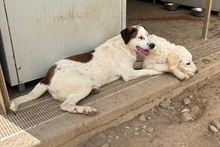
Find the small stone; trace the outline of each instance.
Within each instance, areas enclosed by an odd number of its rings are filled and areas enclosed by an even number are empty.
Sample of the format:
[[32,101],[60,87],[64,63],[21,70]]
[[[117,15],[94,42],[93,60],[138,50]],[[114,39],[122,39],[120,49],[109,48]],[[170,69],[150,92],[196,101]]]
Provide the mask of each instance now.
[[174,110],[176,108],[174,106],[170,106],[169,105],[168,110]]
[[132,129],[128,126],[124,127],[127,129]]
[[218,131],[218,130],[215,126],[211,125],[209,125],[210,130],[214,133],[217,133]]
[[141,128],[134,128],[135,131],[137,131]]
[[190,98],[184,98],[183,100],[183,104],[186,106],[190,105],[191,103],[191,102]]
[[190,112],[184,112],[186,113],[182,113],[181,117],[184,122],[192,121],[193,119],[189,113]]
[[147,132],[150,133],[151,133],[155,130],[152,128],[147,128]]
[[143,127],[144,131],[147,127],[145,124]]
[[151,120],[151,117],[150,117],[146,115],[147,116],[145,116],[147,120]]
[[144,114],[141,114],[139,118],[140,121],[144,122],[148,121],[147,120]]
[[193,95],[189,95],[189,98],[192,99],[194,98]]
[[161,108],[162,107],[164,109],[168,108],[170,105],[172,101],[168,98],[167,98],[159,104]]
[[190,112],[190,110],[186,108],[184,108],[181,112],[181,113]]
[[106,135],[103,133],[101,133],[97,136],[100,137],[102,139],[106,139]]
[[220,130],[220,122],[216,121],[218,120],[214,120],[210,123],[214,126],[219,130]]
[[140,133],[138,132],[134,132],[135,137],[136,136],[140,135]]
[[106,143],[101,146],[103,147],[109,147],[111,146],[107,143]]
[[117,141],[120,137],[118,136],[116,136]]
[[191,110],[190,114],[192,117],[196,117],[196,114],[197,116],[200,112],[200,108],[196,105],[194,105]]

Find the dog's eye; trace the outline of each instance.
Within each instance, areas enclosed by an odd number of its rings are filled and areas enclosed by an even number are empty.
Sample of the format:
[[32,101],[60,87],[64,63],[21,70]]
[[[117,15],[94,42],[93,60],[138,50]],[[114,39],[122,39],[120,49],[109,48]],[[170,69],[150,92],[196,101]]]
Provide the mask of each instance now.
[[142,37],[138,37],[142,40],[145,39],[145,38],[141,36]]
[[187,63],[186,64],[186,65],[190,65],[190,62],[189,62]]

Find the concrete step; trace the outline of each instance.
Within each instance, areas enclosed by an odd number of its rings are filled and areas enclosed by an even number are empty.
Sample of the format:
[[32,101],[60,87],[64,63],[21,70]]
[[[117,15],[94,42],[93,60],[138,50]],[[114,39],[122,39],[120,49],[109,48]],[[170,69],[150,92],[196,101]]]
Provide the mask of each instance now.
[[[139,114],[149,110],[157,105],[166,98],[173,98],[188,87],[197,83],[198,82],[203,80],[209,76],[216,74],[220,72],[220,42],[216,41],[211,44],[201,46],[191,50],[192,53],[199,71],[194,77],[186,81],[180,81],[170,74],[166,74],[157,76],[141,78],[127,82],[119,80],[106,85],[100,89],[101,93],[90,96],[79,103],[81,105],[88,105],[95,108],[100,112],[96,115],[91,117],[83,115],[66,113],[60,110],[59,106],[60,102],[53,100],[50,95],[45,95],[46,99],[42,101],[38,104],[34,104],[23,108],[15,114],[11,114],[11,116],[0,116],[0,123],[11,124],[11,134],[3,136],[2,133],[0,146],[46,146],[44,147],[53,146],[75,146],[84,141],[93,135],[111,127],[116,126],[133,118]],[[5,125],[3,129],[8,129],[6,125]],[[36,122],[31,121],[36,119]],[[19,122],[23,122],[20,125]]]

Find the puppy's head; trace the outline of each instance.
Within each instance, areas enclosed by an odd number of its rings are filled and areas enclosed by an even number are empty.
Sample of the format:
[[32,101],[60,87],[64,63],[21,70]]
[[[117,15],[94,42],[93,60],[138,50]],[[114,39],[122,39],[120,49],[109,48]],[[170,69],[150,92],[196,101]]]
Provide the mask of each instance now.
[[175,54],[170,54],[168,57],[168,64],[170,69],[173,70],[177,68],[182,72],[185,73],[191,73],[193,75],[197,73],[198,73],[198,69],[197,68],[192,60],[192,56],[190,52],[184,47],[179,45],[177,45],[175,49],[176,49],[176,50]]
[[128,45],[129,48],[137,51],[146,56],[150,54],[149,50],[153,49],[155,45],[155,44],[150,42],[148,37],[148,33],[145,29],[144,27],[140,26],[131,26],[121,31],[121,36],[124,41],[125,44]]

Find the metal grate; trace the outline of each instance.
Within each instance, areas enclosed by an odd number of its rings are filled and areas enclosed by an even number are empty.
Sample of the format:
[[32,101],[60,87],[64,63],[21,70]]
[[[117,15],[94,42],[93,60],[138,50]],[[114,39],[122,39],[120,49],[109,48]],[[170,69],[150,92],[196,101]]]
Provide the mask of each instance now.
[[4,139],[20,132],[23,130],[26,130],[42,123],[45,122],[49,121],[65,113],[65,112],[60,109],[60,102],[50,98],[33,105],[20,110],[15,113],[10,113],[12,114],[4,116],[0,116],[0,139],[2,140]]

